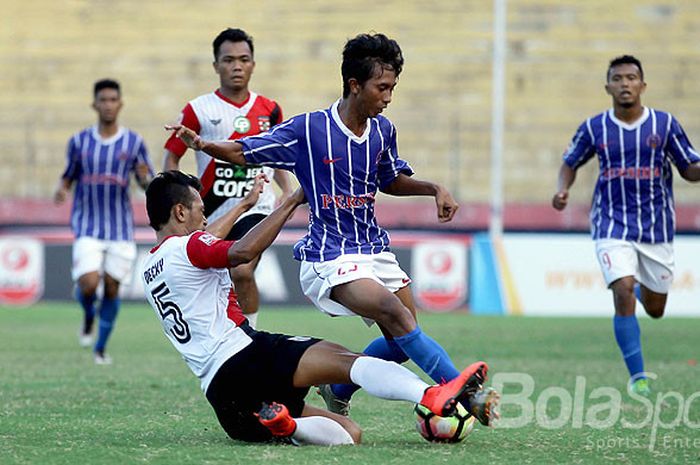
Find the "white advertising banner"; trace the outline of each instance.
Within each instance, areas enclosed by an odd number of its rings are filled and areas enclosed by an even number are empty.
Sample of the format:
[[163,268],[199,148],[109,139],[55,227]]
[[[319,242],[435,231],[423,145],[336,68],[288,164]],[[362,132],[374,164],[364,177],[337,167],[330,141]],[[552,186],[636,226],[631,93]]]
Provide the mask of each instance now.
[[23,237],[1,237],[0,242],[0,305],[29,305],[36,302],[42,297],[44,288],[44,250],[42,242],[35,239]]
[[[503,240],[498,259],[503,290],[505,294],[509,313],[531,315],[550,315],[585,316],[592,315],[613,316],[613,305],[611,292],[606,287],[596,258],[594,241],[586,235],[506,234]],[[676,263],[674,283],[670,292],[666,312],[666,316],[700,316],[700,237],[676,237],[674,244]],[[644,315],[643,311],[637,311],[638,315]]]
[[413,295],[418,305],[425,310],[440,312],[453,310],[465,306],[467,297],[467,244],[459,241],[442,240],[417,242],[412,249],[411,272]]

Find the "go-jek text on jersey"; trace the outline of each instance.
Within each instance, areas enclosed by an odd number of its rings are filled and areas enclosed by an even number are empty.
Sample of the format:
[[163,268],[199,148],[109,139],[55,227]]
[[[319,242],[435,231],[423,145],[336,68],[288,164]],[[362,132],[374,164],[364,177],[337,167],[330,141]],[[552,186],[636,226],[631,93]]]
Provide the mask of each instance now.
[[[186,105],[181,114],[180,123],[194,131],[206,140],[236,140],[245,136],[258,134],[267,131],[282,120],[282,111],[278,104],[251,91],[247,101],[236,103],[228,99],[218,91],[197,97]],[[214,159],[202,151],[196,151],[197,172],[203,186],[200,193],[205,206],[205,214],[209,221],[214,221],[239,203],[252,187],[256,175],[263,171],[271,181],[274,173],[273,169],[256,166],[240,167]],[[275,202],[275,193],[270,183],[266,183],[256,205],[240,217],[244,217],[253,214],[268,214],[272,212]],[[164,147],[177,156],[183,156],[188,148],[173,133]]]

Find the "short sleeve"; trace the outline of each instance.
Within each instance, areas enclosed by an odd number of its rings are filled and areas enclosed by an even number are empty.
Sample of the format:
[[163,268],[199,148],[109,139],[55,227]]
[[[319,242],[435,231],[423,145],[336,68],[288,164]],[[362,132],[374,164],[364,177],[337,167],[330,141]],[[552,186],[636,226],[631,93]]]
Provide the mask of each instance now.
[[680,172],[685,171],[689,165],[700,161],[700,156],[692,146],[684,130],[678,121],[674,117],[672,119],[667,147],[667,152]]
[[136,150],[135,156],[137,164],[145,164],[148,166],[149,174],[150,176],[154,176],[155,172],[152,163],[151,163],[148,151],[144,141],[140,136],[137,141]]
[[303,123],[306,118],[302,115],[290,119],[281,123],[268,132],[258,135],[246,137],[237,141],[242,144],[244,157],[248,163],[289,170],[294,170],[299,152],[305,147],[305,132]]
[[[191,105],[188,103],[183,109],[178,119],[178,123],[190,129],[199,134],[201,130],[201,127],[198,119]],[[183,143],[181,139],[177,138],[174,132],[173,132],[165,143],[165,149],[179,157],[183,156],[187,150],[187,146]]]
[[590,120],[587,120],[579,126],[569,146],[563,155],[563,160],[567,165],[573,169],[576,169],[587,162],[595,153],[595,148],[592,135],[590,128]]
[[216,268],[229,268],[228,250],[234,241],[225,241],[203,231],[199,231],[191,235],[186,246],[187,255],[191,263],[196,267],[201,269]]
[[68,142],[66,150],[66,167],[62,175],[62,178],[76,181],[80,176],[81,167],[80,164],[80,144],[77,135],[72,137]]
[[[414,173],[408,162],[400,158],[398,154],[397,143],[397,132],[393,124],[390,123],[388,142],[386,149],[381,153],[378,165],[378,186],[382,190],[390,184],[402,173],[412,177]],[[381,124],[378,129],[381,130]]]

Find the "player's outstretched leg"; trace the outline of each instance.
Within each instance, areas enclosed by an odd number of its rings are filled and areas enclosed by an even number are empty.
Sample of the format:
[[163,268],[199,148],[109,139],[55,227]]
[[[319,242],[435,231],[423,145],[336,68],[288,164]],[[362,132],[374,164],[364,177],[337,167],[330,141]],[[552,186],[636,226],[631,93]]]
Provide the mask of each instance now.
[[256,414],[261,424],[267,428],[275,437],[289,437],[294,433],[297,427],[296,421],[291,416],[286,406],[275,402],[269,404],[263,403],[261,410]]
[[[318,394],[322,397],[328,409],[332,412],[345,416],[349,416],[350,406],[350,400],[353,394],[360,388],[357,384],[352,383],[346,384],[319,385]],[[363,352],[365,355],[400,364],[404,363],[409,359],[394,340],[380,336],[372,341]]]
[[492,389],[483,390],[483,383],[487,380],[488,365],[484,362],[476,362],[471,365],[461,372],[458,376],[448,383],[429,387],[420,402],[438,416],[448,416],[454,413],[458,402],[462,404],[471,414],[485,426],[491,426],[493,421],[497,416],[496,408],[500,397],[498,393]]
[[264,403],[261,409],[256,415],[261,424],[267,428],[275,437],[288,439],[292,444],[299,445],[307,444],[328,446],[335,445],[349,445],[356,444],[349,432],[333,419],[323,416],[315,415],[293,419],[285,405],[274,402],[269,404]]

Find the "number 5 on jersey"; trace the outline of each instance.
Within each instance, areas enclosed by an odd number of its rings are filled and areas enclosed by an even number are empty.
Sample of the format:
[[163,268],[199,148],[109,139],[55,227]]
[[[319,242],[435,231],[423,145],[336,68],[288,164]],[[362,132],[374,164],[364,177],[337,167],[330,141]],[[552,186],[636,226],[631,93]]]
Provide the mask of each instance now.
[[172,335],[179,343],[184,344],[191,340],[191,335],[189,327],[182,315],[180,308],[174,302],[167,300],[162,300],[171,293],[166,283],[162,283],[150,292],[155,302],[161,317],[165,321],[167,317],[172,317],[173,323],[169,331]]

